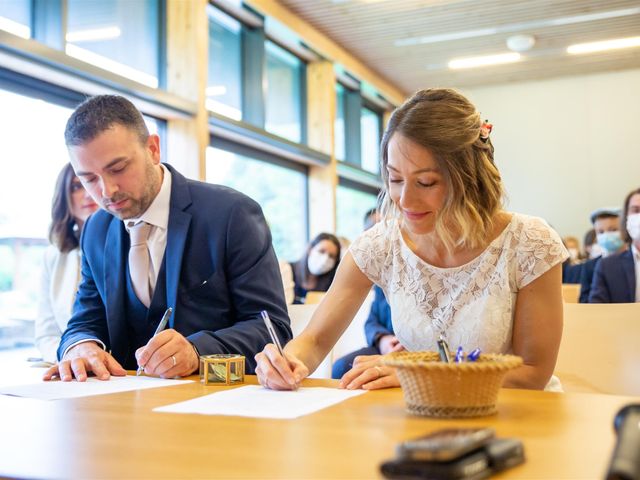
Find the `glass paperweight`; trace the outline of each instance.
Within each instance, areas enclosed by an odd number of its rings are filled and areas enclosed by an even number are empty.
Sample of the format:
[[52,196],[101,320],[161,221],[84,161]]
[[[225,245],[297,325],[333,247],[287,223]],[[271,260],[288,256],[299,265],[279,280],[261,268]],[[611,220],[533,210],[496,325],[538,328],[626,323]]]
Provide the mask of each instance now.
[[244,383],[245,357],[237,354],[210,354],[210,355],[200,355],[200,367],[199,372],[201,381],[206,385],[230,385]]

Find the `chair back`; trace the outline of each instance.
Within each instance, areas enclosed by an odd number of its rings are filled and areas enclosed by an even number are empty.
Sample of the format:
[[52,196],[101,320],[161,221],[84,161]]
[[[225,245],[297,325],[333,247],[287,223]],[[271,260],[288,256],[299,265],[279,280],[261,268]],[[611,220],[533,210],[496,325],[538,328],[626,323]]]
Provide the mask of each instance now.
[[578,303],[580,294],[581,286],[580,284],[562,283],[562,296],[565,303]]
[[[338,340],[331,351],[316,370],[310,377],[315,378],[331,378],[331,367],[333,362],[339,358],[347,354],[366,346],[366,338],[364,332],[364,324],[368,316],[374,297],[374,291],[371,290],[354,318]],[[296,337],[302,332],[309,322],[319,304],[312,304],[306,303],[301,305],[289,305],[288,308],[293,336]],[[324,292],[308,292],[311,293],[322,293],[324,296]]]
[[365,334],[364,325],[369,315],[371,309],[371,305],[375,296],[374,290],[371,289],[355,316],[345,331],[336,343],[332,351],[332,358],[333,362],[345,355],[367,346],[367,342]]
[[[291,322],[291,327],[294,339],[302,332],[309,322],[318,305],[316,304],[295,304],[293,305],[288,305],[288,311]],[[331,378],[331,361],[332,355],[330,351],[315,371],[311,373],[310,378]]]
[[556,367],[556,372],[563,384],[565,391],[587,391],[612,394],[640,396],[640,350],[638,343],[640,336],[640,303],[626,304],[592,304],[564,303],[564,329]]
[[306,305],[315,304],[319,304],[322,300],[326,294],[326,292],[320,291],[308,291],[305,298],[305,303]]

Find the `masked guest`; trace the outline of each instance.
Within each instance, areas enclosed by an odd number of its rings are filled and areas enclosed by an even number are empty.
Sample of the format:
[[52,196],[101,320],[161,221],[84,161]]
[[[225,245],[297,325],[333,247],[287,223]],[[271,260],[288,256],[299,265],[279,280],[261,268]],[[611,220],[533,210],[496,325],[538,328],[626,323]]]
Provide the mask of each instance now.
[[627,303],[640,302],[640,283],[638,279],[640,275],[640,187],[629,193],[625,199],[621,221],[622,238],[625,247],[629,243],[629,248],[623,248],[616,253],[603,258],[596,266],[589,297],[589,303]]
[[588,303],[595,270],[597,265],[601,259],[613,254],[626,250],[626,245],[621,233],[620,224],[620,208],[602,208],[596,210],[592,213],[590,218],[596,235],[596,243],[593,245],[592,250],[601,251],[600,255],[593,258],[583,264],[580,276],[581,289],[579,299],[580,303]]
[[341,248],[340,243],[336,236],[329,233],[319,233],[310,243],[305,254],[299,261],[292,264],[295,287],[295,298],[294,303],[299,304],[305,303],[307,292],[312,291],[326,292],[329,288],[335,275],[341,254]]

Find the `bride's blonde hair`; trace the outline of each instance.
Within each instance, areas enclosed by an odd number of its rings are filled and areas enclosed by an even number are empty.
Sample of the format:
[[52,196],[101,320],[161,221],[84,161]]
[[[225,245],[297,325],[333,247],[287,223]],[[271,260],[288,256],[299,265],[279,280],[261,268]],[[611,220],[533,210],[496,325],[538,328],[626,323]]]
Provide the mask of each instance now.
[[384,219],[399,217],[399,210],[389,196],[388,147],[391,137],[397,133],[425,148],[433,154],[443,175],[447,188],[447,195],[442,208],[436,215],[435,231],[447,249],[451,250],[455,247],[474,248],[485,245],[492,231],[495,214],[502,208],[503,188],[500,175],[493,161],[493,147],[490,142],[480,138],[481,118],[472,103],[460,93],[452,89],[431,88],[419,91],[393,112],[382,139],[381,148],[381,174],[385,185],[381,193],[381,212]]

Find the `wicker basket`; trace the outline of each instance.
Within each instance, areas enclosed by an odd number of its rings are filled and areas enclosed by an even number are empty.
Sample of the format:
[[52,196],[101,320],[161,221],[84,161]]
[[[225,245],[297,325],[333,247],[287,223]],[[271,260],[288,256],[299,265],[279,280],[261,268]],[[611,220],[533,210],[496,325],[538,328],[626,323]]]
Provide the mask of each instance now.
[[470,417],[488,415],[495,413],[498,393],[506,372],[521,365],[522,359],[514,355],[482,354],[476,362],[446,363],[440,361],[437,352],[428,351],[426,352],[393,352],[383,357],[384,364],[395,368],[403,390],[408,412],[418,415],[437,417]]

